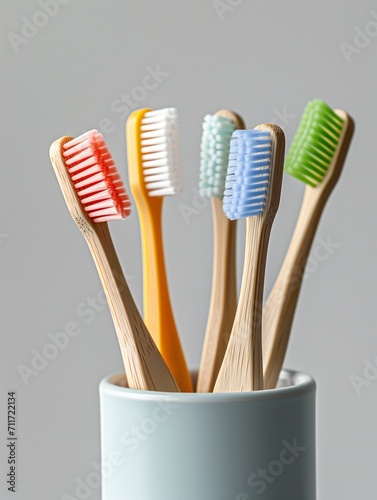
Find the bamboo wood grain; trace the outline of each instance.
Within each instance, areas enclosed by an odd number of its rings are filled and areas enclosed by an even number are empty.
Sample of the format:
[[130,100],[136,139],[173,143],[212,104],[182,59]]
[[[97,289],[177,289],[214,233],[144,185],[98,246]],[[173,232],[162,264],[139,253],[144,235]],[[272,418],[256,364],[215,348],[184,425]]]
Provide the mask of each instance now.
[[283,130],[274,125],[258,125],[257,129],[270,132],[272,143],[270,182],[268,195],[264,212],[260,215],[247,218],[245,257],[240,296],[230,339],[218,377],[215,385],[214,392],[236,392],[258,390],[263,389],[262,344],[261,334],[262,330],[261,319],[265,269],[268,244],[271,228],[279,205],[283,168],[285,141]]
[[129,289],[112,242],[107,223],[93,223],[84,210],[73,185],[62,155],[62,145],[71,140],[71,137],[63,137],[53,143],[50,149],[50,158],[60,186],[70,213],[84,237],[89,247],[99,274],[113,320],[122,354],[127,379],[130,388],[146,390],[176,392],[178,388],[150,335],[140,315]]
[[[214,226],[214,257],[210,306],[197,384],[197,392],[212,392],[225,354],[234,320],[237,304],[236,269],[236,231],[237,221],[231,221],[224,215],[221,198],[211,198]],[[220,110],[215,114],[230,119],[235,123],[236,129],[244,129],[245,125],[242,118],[237,114],[229,110]]]
[[322,182],[314,188],[306,186],[300,213],[291,242],[283,264],[276,281],[263,309],[263,349],[264,381],[266,389],[271,389],[275,387],[282,367],[285,355],[306,265],[310,250],[321,216],[327,201],[340,176],[353,134],[354,128],[354,123],[351,117],[341,110],[334,110],[344,121],[344,126],[337,150],[332,162]]

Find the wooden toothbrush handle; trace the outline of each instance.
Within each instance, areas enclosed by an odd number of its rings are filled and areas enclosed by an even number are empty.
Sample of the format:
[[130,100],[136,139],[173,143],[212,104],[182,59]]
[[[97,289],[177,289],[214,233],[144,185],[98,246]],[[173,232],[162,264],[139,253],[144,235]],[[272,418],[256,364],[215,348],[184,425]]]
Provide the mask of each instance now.
[[283,364],[298,299],[304,275],[305,267],[321,215],[329,197],[340,177],[353,135],[355,125],[353,119],[345,111],[336,109],[335,113],[344,121],[344,127],[337,151],[323,181],[316,188],[306,187],[303,203],[293,236],[281,270],[263,310],[263,356],[265,389],[275,388]]
[[265,389],[270,389],[275,387],[283,364],[297,303],[311,246],[315,235],[322,212],[328,197],[323,191],[317,191],[310,187],[306,187],[305,193],[300,213],[292,239],[283,264],[276,281],[263,309],[263,356]]
[[261,337],[263,292],[267,250],[272,221],[265,221],[261,215],[247,218],[246,235],[246,249],[240,296],[232,330],[228,345],[213,392],[236,392],[258,390],[263,389],[262,344]]
[[212,392],[225,354],[233,325],[237,304],[236,275],[236,257],[235,253],[236,239],[236,221],[230,221],[223,212],[221,199],[212,198],[212,205],[214,224],[214,258],[212,284],[211,299],[210,307],[197,385],[197,392]]
[[128,383],[130,388],[145,390],[178,392],[177,386],[146,327],[134,301],[121,267],[106,223],[94,224],[95,230],[84,233],[96,265],[106,296],[114,323],[123,358]]

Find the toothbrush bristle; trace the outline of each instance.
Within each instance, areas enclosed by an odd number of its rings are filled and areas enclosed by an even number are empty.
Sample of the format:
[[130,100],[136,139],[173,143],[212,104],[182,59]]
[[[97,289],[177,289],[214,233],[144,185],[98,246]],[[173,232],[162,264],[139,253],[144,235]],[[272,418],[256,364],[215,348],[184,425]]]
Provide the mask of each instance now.
[[140,136],[141,144],[142,165],[145,185],[149,196],[161,196],[174,195],[180,193],[182,189],[182,177],[179,153],[178,134],[178,116],[176,108],[166,108],[159,110],[146,112],[141,122]]
[[202,196],[223,198],[224,193],[230,147],[230,143],[232,134],[236,127],[235,123],[231,119],[216,115],[206,115],[204,119],[201,146],[200,176],[199,187],[199,191]]
[[258,130],[237,130],[233,132],[230,147],[229,160],[224,193],[223,208],[227,217],[232,220],[252,216],[261,215],[265,209],[268,193],[270,178],[271,153],[272,145],[270,133]]
[[296,178],[312,187],[314,187],[321,183],[332,161],[342,133],[344,122],[331,108],[322,101],[318,99],[308,103],[304,111],[302,118],[286,159],[285,166],[285,171]]
[[94,223],[104,222],[124,218],[130,215],[131,203],[111,155],[101,134],[94,129],[62,145],[66,165],[77,194],[85,210]]

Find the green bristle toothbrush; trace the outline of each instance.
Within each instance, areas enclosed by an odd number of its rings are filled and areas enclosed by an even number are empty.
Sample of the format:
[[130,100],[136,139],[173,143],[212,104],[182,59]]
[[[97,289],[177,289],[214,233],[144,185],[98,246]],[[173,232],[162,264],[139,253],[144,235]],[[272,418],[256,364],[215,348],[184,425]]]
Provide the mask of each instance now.
[[353,134],[354,124],[352,119],[345,111],[332,109],[320,100],[314,100],[307,105],[297,132],[286,159],[285,171],[307,185],[300,213],[290,245],[280,272],[263,310],[263,360],[265,389],[275,388],[282,367],[304,274],[305,266],[321,215],[328,199],[340,176]]

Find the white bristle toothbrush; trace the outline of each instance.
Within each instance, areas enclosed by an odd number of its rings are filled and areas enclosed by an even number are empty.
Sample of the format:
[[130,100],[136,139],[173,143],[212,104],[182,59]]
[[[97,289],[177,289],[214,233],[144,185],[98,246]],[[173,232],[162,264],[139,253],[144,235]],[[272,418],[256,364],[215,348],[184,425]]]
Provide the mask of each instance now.
[[327,201],[340,176],[353,134],[354,122],[348,114],[340,110],[333,110],[322,101],[317,99],[309,103],[305,110],[296,135],[290,148],[285,164],[285,171],[307,185],[300,213],[288,251],[276,281],[264,307],[263,314],[263,356],[265,389],[271,389],[275,387],[283,364],[306,264],[319,221]]
[[69,211],[89,246],[105,292],[117,334],[129,387],[135,389],[176,392],[178,388],[150,335],[136,307],[120,265],[108,228],[107,221],[124,218],[130,214],[130,202],[110,153],[101,135],[95,129],[76,138],[64,137],[55,141],[50,147],[50,158]]
[[283,131],[275,125],[266,124],[257,126],[254,130],[238,130],[233,133],[231,143],[224,201],[224,211],[229,219],[246,218],[246,243],[243,273],[239,300],[231,334],[228,345],[213,392],[237,392],[259,390],[263,389],[262,344],[261,334],[262,330],[262,308],[265,268],[270,231],[279,205],[282,180],[285,140]]
[[237,304],[236,275],[236,221],[229,220],[223,212],[222,203],[224,193],[231,137],[234,130],[246,128],[240,116],[229,110],[221,110],[213,115],[206,115],[204,119],[201,146],[200,177],[199,190],[201,195],[211,198],[214,229],[214,254],[211,299],[203,349],[197,384],[197,392],[212,392],[225,353],[233,323]]
[[177,330],[170,300],[165,265],[162,230],[162,209],[164,197],[177,194],[182,190],[182,177],[178,144],[178,117],[176,108],[167,108],[155,111],[144,109],[133,112],[127,120],[126,129],[129,181],[131,191],[137,206],[140,223],[143,259],[144,320],[181,391],[192,392],[193,388]]

